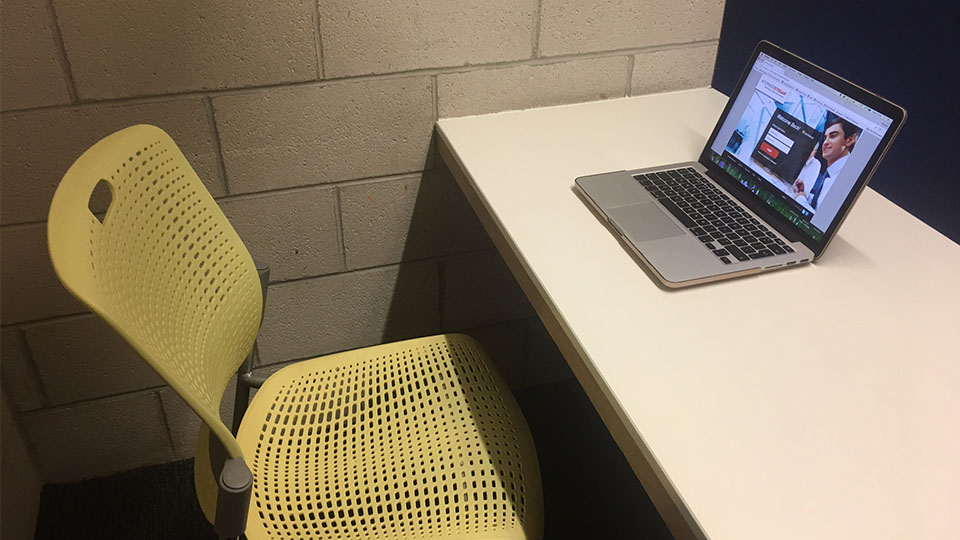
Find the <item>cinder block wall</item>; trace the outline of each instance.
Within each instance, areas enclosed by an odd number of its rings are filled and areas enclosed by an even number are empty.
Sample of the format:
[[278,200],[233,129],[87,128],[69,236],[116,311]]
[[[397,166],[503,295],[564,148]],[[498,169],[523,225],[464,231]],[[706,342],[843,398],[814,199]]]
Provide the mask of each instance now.
[[710,85],[723,1],[605,0],[274,0],[267,2],[2,0],[2,182],[0,186],[0,249],[2,253],[2,385],[11,403],[12,418],[47,482],[69,481],[193,455],[196,422],[183,404],[124,343],[64,291],[51,270],[45,244],[45,218],[54,187],[73,160],[100,137],[135,123],[154,123],[172,134],[257,258],[274,269],[261,338],[262,371],[324,353],[443,331],[468,331],[486,343],[511,385],[519,387],[565,376],[564,363],[436,153],[432,127],[438,118],[602,99]]

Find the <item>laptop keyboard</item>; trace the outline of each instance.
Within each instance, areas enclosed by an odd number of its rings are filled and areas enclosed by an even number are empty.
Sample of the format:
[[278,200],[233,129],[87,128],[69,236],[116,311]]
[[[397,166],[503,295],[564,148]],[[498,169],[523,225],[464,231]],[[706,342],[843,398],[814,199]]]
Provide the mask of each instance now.
[[745,211],[741,205],[717,188],[692,167],[672,170],[633,175],[637,181],[700,240],[702,244],[726,265],[737,261],[741,262],[794,252],[795,251],[773,232]]

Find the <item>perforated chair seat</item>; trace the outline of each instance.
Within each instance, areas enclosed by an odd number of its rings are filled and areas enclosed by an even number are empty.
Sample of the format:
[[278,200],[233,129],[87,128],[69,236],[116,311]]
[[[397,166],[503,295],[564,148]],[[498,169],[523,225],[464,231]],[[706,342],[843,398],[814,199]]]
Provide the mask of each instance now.
[[344,538],[524,539],[543,537],[539,471],[533,442],[514,398],[477,343],[465,335],[446,335],[413,340],[331,355],[289,366],[272,375],[252,400],[237,437],[255,480],[246,534],[249,539]]

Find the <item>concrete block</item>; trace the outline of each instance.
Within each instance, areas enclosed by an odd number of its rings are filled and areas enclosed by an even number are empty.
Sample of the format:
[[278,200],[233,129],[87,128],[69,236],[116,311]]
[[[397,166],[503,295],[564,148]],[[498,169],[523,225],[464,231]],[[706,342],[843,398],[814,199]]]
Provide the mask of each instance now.
[[176,459],[161,414],[161,407],[156,393],[150,391],[108,398],[52,409],[37,411],[23,416],[22,420],[26,435],[34,447],[43,476],[47,482],[70,482],[117,473],[146,465],[163,463]]
[[337,83],[288,88],[274,88],[217,97],[213,101],[229,186],[232,193],[252,192],[422,170],[430,144],[434,121],[432,80],[428,77],[408,78]]
[[[197,439],[201,423],[200,419],[190,406],[173,390],[169,387],[164,387],[159,392],[167,425],[169,429],[176,459],[186,459],[194,457],[196,453]],[[220,416],[227,427],[231,429],[236,387],[236,378],[233,378],[226,388],[220,407]]]
[[106,105],[71,107],[67,109],[45,110],[6,114],[2,116],[2,138],[0,142],[0,175],[3,179],[0,189],[0,198],[3,202],[0,220],[4,224],[45,220],[53,194],[64,173],[85,150],[104,137],[123,128],[142,123],[159,126],[170,134],[213,195],[224,195],[224,190],[219,176],[214,142],[206,109],[200,99],[182,99],[167,102],[121,105]]
[[539,65],[529,65],[478,70],[461,73],[441,74],[438,78],[438,101],[440,117],[452,117],[547,106],[624,97],[627,77],[627,57],[607,57]]
[[274,285],[269,288],[264,322],[260,332],[259,347],[262,364],[313,357],[354,348],[437,333],[439,324],[438,305],[439,288],[437,262],[419,262],[366,270]]
[[34,225],[3,228],[0,232],[0,309],[3,325],[65,314],[85,312],[85,307],[72,297],[60,283],[55,274],[48,253],[46,239],[46,227],[43,223]]
[[490,247],[490,241],[449,171],[444,168],[425,172],[419,177],[360,184],[340,188],[341,209],[347,267],[353,269],[394,263],[402,261],[476,250]]
[[524,59],[532,56],[532,22],[536,3],[532,0],[488,0],[484,2],[450,2],[446,0],[418,0],[402,2],[386,2],[375,0],[327,0],[320,3],[320,24],[325,76],[329,78],[376,73],[398,72],[445,66],[456,66]]
[[489,325],[462,330],[461,333],[467,334],[479,341],[501,375],[511,389],[520,388],[523,378],[525,355],[525,326],[524,321],[511,321],[504,323]]
[[[308,0],[245,1],[233,3],[120,1],[53,0],[80,99],[99,99],[275,84],[316,79],[318,75],[313,3]],[[93,36],[106,36],[108,47],[104,41]]]
[[[253,372],[258,376],[269,377],[282,369],[299,361],[295,360],[293,361],[287,361],[279,363],[266,365],[260,367],[254,368]],[[251,389],[251,398],[255,393],[257,389]]]
[[707,87],[711,85],[717,50],[717,44],[712,44],[636,54],[631,84],[631,95],[639,95],[695,88]]
[[43,385],[51,404],[57,405],[163,385],[163,381],[153,370],[126,342],[98,317],[91,315],[85,315],[33,324],[25,327],[26,336]]
[[669,0],[600,0],[589,2],[578,0],[542,0],[539,45],[541,56],[548,56],[637,48],[664,44],[719,39],[724,0],[694,0],[682,3]]
[[337,235],[337,220],[334,190],[311,188],[294,192],[273,193],[235,200],[221,202],[220,206],[233,225],[258,265],[267,264],[271,269],[271,280],[276,281],[315,276],[341,270],[342,264]]
[[37,409],[43,406],[42,393],[31,372],[29,354],[22,342],[21,329],[14,327],[5,327],[0,332],[0,377],[3,381],[4,392],[8,394],[10,401],[18,411],[27,411]]
[[526,352],[525,369],[522,386],[527,387],[556,382],[574,377],[562,354],[550,336],[548,331],[538,318],[534,317],[526,320]]
[[533,309],[502,259],[496,251],[490,250],[449,258],[442,263],[444,290],[442,312],[442,328],[447,331],[530,317],[533,313]]
[[0,87],[4,88],[0,96],[0,106],[3,110],[28,108],[69,103],[70,99],[65,74],[62,69],[54,36],[54,22],[45,2],[27,1],[6,1],[2,3],[3,16],[0,20],[0,62],[4,68],[0,72]]
[[21,433],[14,421],[4,395],[0,423],[0,444],[2,448],[0,460],[0,477],[2,481],[0,491],[0,537],[11,540],[33,538],[43,482],[30,450],[25,443]]

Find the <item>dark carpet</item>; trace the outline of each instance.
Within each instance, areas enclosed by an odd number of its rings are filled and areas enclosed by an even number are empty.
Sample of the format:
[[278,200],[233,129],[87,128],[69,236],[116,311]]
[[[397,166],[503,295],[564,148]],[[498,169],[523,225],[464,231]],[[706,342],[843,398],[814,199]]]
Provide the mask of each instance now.
[[218,539],[212,527],[204,518],[197,501],[193,481],[193,459],[142,468],[106,477],[68,484],[53,484],[45,486],[42,493],[35,536],[36,540],[99,540],[110,539],[167,540]]
[[[581,539],[672,539],[669,532],[587,398],[575,380],[529,388],[514,392],[535,438],[539,457],[544,495],[546,540]],[[43,490],[35,540],[135,539],[140,540],[217,539],[211,527],[202,516],[193,487],[192,459],[143,468],[107,477],[69,484],[48,485]]]

